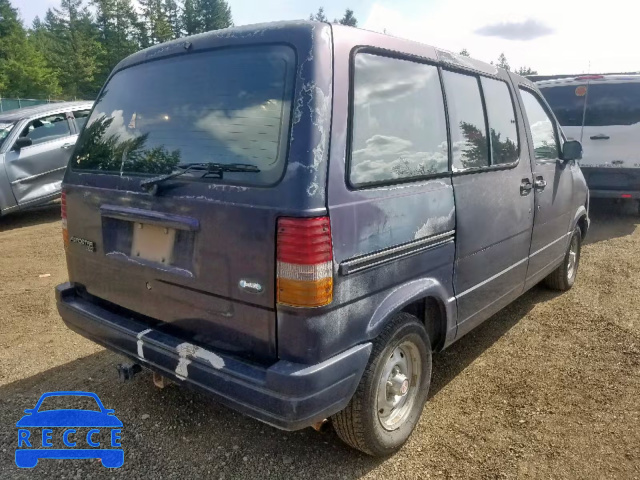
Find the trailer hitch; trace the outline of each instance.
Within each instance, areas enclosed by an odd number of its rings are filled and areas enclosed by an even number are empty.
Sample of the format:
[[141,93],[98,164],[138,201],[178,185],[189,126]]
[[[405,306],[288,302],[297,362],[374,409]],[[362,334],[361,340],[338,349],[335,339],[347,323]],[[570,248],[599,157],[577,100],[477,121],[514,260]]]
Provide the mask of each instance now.
[[125,382],[133,379],[134,375],[142,371],[141,365],[136,363],[136,364],[117,364],[118,377],[121,382]]

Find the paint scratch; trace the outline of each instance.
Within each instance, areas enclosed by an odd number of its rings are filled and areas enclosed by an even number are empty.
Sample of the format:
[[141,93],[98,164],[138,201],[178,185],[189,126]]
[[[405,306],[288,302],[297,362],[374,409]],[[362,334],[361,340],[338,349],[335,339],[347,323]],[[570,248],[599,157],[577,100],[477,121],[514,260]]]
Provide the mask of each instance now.
[[224,367],[225,363],[223,359],[214,353],[192,344],[185,342],[176,347],[179,358],[178,365],[176,366],[175,373],[177,377],[183,380],[188,377],[188,365],[192,362],[192,358],[197,358],[209,361],[212,367],[216,369],[220,369]]
[[452,209],[447,216],[431,217],[415,232],[414,239],[418,239],[430,236],[435,234],[444,232],[451,228],[453,220],[454,210]]
[[147,329],[142,331],[137,334],[137,352],[139,357],[143,359],[146,357],[144,357],[143,348],[143,344],[142,337],[151,332],[153,330],[151,329]]

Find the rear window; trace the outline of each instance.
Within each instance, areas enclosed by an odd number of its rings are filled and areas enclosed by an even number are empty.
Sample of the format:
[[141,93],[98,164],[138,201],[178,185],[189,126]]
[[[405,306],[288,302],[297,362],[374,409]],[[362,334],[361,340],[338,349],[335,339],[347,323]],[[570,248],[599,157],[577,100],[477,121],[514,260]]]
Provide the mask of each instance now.
[[630,125],[640,122],[640,83],[590,83],[590,84],[541,88],[541,91],[552,108],[561,125],[566,126],[581,126],[582,124],[585,100],[587,104],[585,119],[585,126]]
[[551,107],[559,123],[563,126],[581,126],[584,112],[584,105],[586,97],[586,85],[581,85],[550,87],[540,88],[541,92]]
[[295,54],[291,48],[283,46],[264,46],[235,48],[203,53],[188,54],[140,64],[116,73],[103,90],[83,131],[71,163],[72,169],[122,175],[167,174],[185,163],[212,162],[224,164],[240,163],[258,166],[260,172],[224,173],[224,181],[243,184],[266,185],[277,183],[283,173],[292,99],[295,67]]
[[585,121],[585,125],[592,126],[617,125],[631,125],[636,123],[640,123],[640,83],[613,83],[611,84],[592,84],[588,86],[587,101],[587,109]]

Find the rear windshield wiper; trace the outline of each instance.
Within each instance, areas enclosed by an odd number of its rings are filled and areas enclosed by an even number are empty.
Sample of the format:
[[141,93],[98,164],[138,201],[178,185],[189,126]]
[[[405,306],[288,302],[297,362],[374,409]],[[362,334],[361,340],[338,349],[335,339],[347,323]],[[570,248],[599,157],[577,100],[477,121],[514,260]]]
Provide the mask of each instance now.
[[212,175],[219,179],[223,178],[223,172],[240,172],[259,173],[260,169],[254,165],[237,163],[229,164],[199,162],[195,163],[184,164],[177,167],[178,169],[171,173],[149,179],[144,180],[140,182],[140,187],[148,191],[157,190],[157,185],[167,180],[181,176],[194,171],[204,171],[202,178]]

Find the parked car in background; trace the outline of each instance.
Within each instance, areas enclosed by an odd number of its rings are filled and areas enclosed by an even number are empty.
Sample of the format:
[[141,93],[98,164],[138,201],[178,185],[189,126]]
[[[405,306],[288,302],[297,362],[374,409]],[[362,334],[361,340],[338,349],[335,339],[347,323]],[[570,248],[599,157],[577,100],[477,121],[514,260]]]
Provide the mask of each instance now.
[[589,187],[591,197],[598,198],[634,199],[638,201],[638,207],[640,212],[640,74],[635,75],[591,75],[542,81],[536,83],[550,105],[568,137],[581,141],[584,148],[583,159],[579,162]]
[[401,448],[419,421],[431,384],[432,352],[448,346],[544,279],[551,288],[568,291],[576,279],[582,242],[589,225],[586,183],[576,163],[582,151],[578,141],[567,141],[543,97],[531,81],[488,64],[411,41],[349,27],[311,22],[284,22],[215,31],[153,47],[124,59],[107,81],[73,155],[63,184],[62,213],[69,282],[56,287],[57,305],[64,322],[73,330],[138,362],[120,373],[127,379],[142,365],[183,385],[200,388],[223,403],[276,427],[293,430],[319,424],[330,417],[341,440],[371,455],[387,455]]
[[47,104],[15,110],[0,115],[0,216],[13,212],[47,203],[59,197],[62,179],[78,136],[88,117],[93,103],[84,101]]

